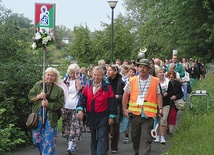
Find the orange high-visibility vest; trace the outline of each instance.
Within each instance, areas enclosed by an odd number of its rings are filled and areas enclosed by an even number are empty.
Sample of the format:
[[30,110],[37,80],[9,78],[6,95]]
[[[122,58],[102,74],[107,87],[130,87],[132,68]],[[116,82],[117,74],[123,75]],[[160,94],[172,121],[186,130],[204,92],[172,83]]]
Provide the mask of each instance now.
[[137,76],[130,79],[130,98],[128,111],[129,109],[133,114],[138,115],[140,115],[142,111],[143,108],[144,110],[144,112],[147,117],[156,117],[157,111],[157,93],[158,83],[159,83],[158,79],[152,76],[148,90],[144,98],[144,103],[142,108],[142,105],[138,105],[137,102],[138,95],[140,94],[139,87],[138,78]]

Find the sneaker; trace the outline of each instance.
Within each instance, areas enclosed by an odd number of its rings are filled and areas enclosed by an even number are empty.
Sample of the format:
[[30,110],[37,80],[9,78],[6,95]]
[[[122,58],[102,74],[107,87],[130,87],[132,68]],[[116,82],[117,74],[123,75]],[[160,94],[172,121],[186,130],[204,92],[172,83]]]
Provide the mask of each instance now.
[[115,150],[112,150],[111,153],[113,154],[117,154],[119,152]]
[[123,144],[127,144],[131,142],[130,141],[128,137],[125,137],[124,141],[123,139]]
[[169,131],[169,136],[172,137],[174,135],[170,132]]
[[73,146],[71,150],[72,152],[76,152],[78,149],[78,147],[77,146]]
[[69,149],[67,149],[66,153],[67,151],[67,155],[71,155],[72,151]]
[[155,140],[154,141],[155,143],[159,143],[160,141],[160,136],[157,136]]
[[160,139],[160,143],[162,144],[166,144],[166,142],[164,136],[161,136]]

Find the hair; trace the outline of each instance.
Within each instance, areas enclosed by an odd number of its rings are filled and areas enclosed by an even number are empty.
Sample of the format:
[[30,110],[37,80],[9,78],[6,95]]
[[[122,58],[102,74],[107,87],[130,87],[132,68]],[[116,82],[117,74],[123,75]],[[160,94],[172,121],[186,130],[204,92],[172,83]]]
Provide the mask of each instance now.
[[171,75],[173,75],[174,79],[176,78],[176,73],[173,71],[169,71],[168,73],[167,71],[166,77],[170,78],[168,77]]
[[68,74],[70,70],[74,70],[75,72],[76,69],[80,69],[79,65],[77,64],[72,64],[68,66],[67,73]]
[[95,65],[94,64],[90,64],[87,69],[88,71],[92,71]]
[[52,67],[48,67],[45,71],[45,74],[51,72],[53,72],[56,76],[55,84],[56,83],[60,83],[61,80],[59,71],[56,69]]
[[160,67],[157,67],[155,70],[156,76],[162,69],[164,72],[164,69]]
[[87,72],[88,71],[86,67],[81,67],[80,69],[82,73],[82,70],[85,70]]
[[119,70],[117,65],[113,64],[112,63],[109,67],[115,71],[118,72]]
[[128,71],[131,70],[135,72],[136,75],[136,69],[132,66],[131,65],[128,69]]
[[116,59],[115,63],[116,61],[117,63],[117,61],[121,63],[121,60],[120,59]]
[[130,69],[129,68],[129,65],[123,65],[120,67],[126,70]]
[[96,70],[101,70],[104,76],[105,72],[103,69],[104,68],[100,66],[96,66],[94,67],[93,68],[92,72],[94,72]]
[[127,62],[128,62],[129,65],[130,63],[130,61],[126,59],[122,61],[124,62],[122,63]]
[[98,67],[102,61],[103,62],[104,62],[105,65],[105,61],[106,60],[102,59],[98,61]]
[[169,71],[172,67],[175,68],[176,67],[174,63],[170,63],[169,66]]
[[136,61],[135,60],[131,60],[131,64],[135,64],[133,65],[136,66]]

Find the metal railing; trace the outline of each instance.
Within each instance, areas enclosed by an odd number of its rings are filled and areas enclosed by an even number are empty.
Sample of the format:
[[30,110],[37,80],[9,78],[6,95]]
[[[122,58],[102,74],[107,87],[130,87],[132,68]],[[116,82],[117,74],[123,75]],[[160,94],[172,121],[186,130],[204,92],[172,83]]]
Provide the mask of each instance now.
[[206,105],[207,109],[208,110],[210,103],[210,97],[206,90],[198,90],[191,92],[191,94],[189,96],[189,108],[191,109],[193,107],[192,98],[194,96],[205,96],[207,99]]

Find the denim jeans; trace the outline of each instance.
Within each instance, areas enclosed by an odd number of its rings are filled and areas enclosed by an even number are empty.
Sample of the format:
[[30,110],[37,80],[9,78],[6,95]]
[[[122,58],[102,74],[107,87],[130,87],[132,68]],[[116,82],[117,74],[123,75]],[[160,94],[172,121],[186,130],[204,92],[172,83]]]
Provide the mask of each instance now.
[[106,126],[104,127],[100,127],[96,129],[92,129],[91,134],[91,149],[92,155],[105,155],[106,153],[106,140],[107,128]]

